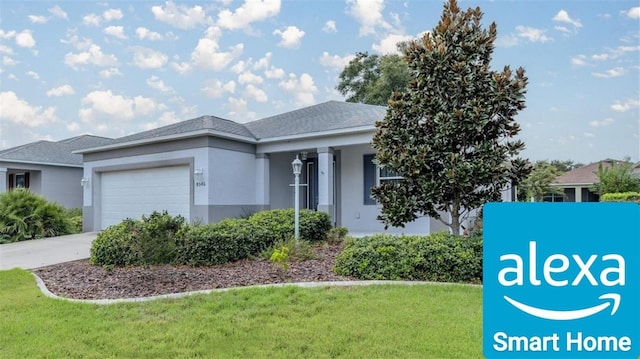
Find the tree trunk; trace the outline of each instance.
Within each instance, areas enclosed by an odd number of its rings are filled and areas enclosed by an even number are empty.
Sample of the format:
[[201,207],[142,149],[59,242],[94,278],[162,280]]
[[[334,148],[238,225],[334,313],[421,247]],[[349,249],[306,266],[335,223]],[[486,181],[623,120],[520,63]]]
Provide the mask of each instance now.
[[460,226],[459,213],[451,213],[451,230],[453,235],[459,235]]

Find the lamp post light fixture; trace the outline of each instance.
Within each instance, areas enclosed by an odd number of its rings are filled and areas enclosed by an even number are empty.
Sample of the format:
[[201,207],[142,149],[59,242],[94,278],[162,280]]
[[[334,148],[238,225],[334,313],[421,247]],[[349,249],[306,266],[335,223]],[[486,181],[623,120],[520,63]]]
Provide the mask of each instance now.
[[300,210],[299,205],[299,188],[300,186],[299,177],[301,173],[302,165],[302,161],[298,158],[298,154],[292,163],[293,173],[295,177],[294,190],[294,206],[295,210],[294,231],[294,236],[296,241],[300,240],[299,239],[299,214]]
[[84,176],[81,180],[81,186],[83,187],[87,186],[89,182],[89,178],[85,177]]

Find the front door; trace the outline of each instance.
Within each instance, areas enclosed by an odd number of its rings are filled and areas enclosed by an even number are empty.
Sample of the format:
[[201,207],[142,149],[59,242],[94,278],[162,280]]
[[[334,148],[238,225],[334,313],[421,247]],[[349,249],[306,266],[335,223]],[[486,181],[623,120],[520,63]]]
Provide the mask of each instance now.
[[306,192],[304,208],[312,210],[317,210],[318,202],[318,180],[317,163],[315,158],[310,158],[305,161]]

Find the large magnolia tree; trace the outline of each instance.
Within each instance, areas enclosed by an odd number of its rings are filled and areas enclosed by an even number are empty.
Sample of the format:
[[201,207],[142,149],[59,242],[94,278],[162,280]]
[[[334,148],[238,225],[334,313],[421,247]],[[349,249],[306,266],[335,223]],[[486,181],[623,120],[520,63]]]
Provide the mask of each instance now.
[[386,117],[377,123],[377,130],[372,143],[377,152],[376,162],[379,166],[402,176],[402,180],[385,182],[372,190],[372,195],[383,206],[380,218],[386,225],[401,226],[424,215],[437,218],[451,228],[452,233],[459,234],[461,223],[470,212],[487,202],[500,200],[502,191],[512,182],[516,182],[530,171],[529,162],[516,156],[525,147],[522,141],[514,139],[521,129],[513,117],[524,108],[527,80],[524,69],[519,68],[514,72],[507,66],[501,71],[492,70],[490,64],[497,32],[495,22],[488,29],[481,27],[482,11],[478,8],[461,11],[455,0],[445,3],[441,20],[433,30],[402,48],[411,76],[407,91],[391,95]]

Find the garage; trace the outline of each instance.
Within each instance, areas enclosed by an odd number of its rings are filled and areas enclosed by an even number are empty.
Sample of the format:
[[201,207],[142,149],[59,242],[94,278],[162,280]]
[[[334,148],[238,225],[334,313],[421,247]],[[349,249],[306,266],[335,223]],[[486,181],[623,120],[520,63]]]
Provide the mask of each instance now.
[[161,211],[166,210],[172,215],[182,215],[188,222],[190,218],[190,172],[188,166],[171,166],[154,168],[108,172],[101,173],[101,228],[104,229],[111,225],[116,224],[126,218],[140,218],[143,214],[148,215],[154,211]]

